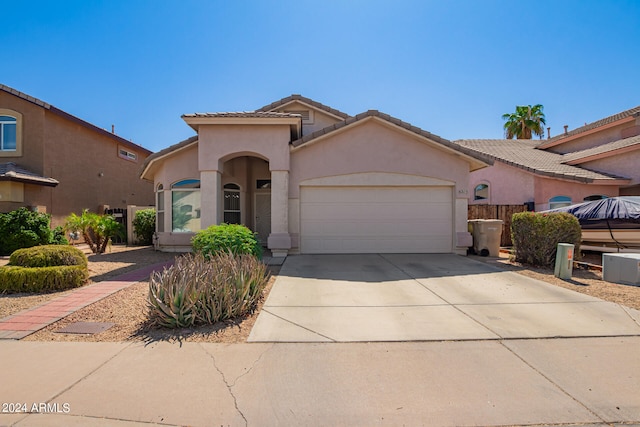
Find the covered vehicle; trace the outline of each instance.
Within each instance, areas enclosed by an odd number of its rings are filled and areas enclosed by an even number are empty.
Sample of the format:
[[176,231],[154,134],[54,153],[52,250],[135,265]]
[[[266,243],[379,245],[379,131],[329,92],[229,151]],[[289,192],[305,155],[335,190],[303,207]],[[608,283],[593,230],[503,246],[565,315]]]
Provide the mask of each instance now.
[[582,239],[583,245],[599,247],[627,248],[640,249],[640,196],[627,196],[602,199],[545,211],[545,213],[558,212],[566,212],[572,214],[578,219],[582,229]]

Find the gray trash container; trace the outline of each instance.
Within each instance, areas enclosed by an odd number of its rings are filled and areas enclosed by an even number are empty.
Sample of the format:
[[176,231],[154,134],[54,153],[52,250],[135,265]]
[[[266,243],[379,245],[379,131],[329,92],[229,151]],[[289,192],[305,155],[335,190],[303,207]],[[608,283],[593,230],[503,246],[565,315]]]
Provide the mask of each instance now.
[[469,222],[472,228],[473,242],[473,247],[475,252],[483,256],[499,256],[503,221],[495,219],[477,219],[475,220],[470,220]]

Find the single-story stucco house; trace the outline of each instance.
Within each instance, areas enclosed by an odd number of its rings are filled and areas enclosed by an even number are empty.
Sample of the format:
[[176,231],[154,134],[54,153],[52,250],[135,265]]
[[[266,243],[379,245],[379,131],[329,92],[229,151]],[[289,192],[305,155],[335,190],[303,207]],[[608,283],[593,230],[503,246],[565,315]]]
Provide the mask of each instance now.
[[182,119],[198,134],[146,158],[141,174],[143,179],[153,182],[156,193],[157,221],[157,247],[166,251],[188,250],[194,233],[212,224],[241,223],[254,230],[275,256],[299,253],[465,253],[471,242],[467,222],[470,172],[493,164],[490,158],[383,113],[373,110],[352,116],[299,95],[292,95],[253,111],[185,114]]

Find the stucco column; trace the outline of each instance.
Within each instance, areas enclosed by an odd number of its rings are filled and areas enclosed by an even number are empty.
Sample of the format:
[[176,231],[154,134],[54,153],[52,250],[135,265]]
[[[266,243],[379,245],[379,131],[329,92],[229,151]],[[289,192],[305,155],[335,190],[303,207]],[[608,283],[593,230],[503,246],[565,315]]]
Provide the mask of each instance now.
[[271,233],[267,239],[268,246],[274,257],[283,257],[287,255],[288,251],[291,247],[291,239],[288,230],[288,199],[289,177],[289,171],[271,171]]
[[222,219],[222,196],[221,173],[218,171],[212,170],[214,171],[200,171],[201,190],[201,228],[203,229],[211,225],[219,224]]

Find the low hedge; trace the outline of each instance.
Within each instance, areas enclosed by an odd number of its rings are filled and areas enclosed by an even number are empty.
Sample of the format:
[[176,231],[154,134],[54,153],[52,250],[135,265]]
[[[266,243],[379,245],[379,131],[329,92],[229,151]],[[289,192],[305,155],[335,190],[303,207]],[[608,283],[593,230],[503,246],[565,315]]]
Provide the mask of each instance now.
[[16,266],[8,266],[0,267],[0,293],[45,292],[65,290],[78,287],[84,284],[89,277],[87,266],[70,265],[72,266],[39,267],[35,268]]
[[87,259],[84,253],[80,250],[72,246],[64,245],[43,245],[34,247],[16,250],[10,255],[9,265],[24,267],[42,267],[65,266],[80,266],[87,267]]
[[581,230],[580,225],[576,217],[567,213],[545,213],[524,212],[514,214],[512,218],[511,231],[515,254],[515,261],[532,265],[554,268],[556,253],[558,243],[567,243],[575,245],[574,254],[579,254],[579,246],[581,242]]

